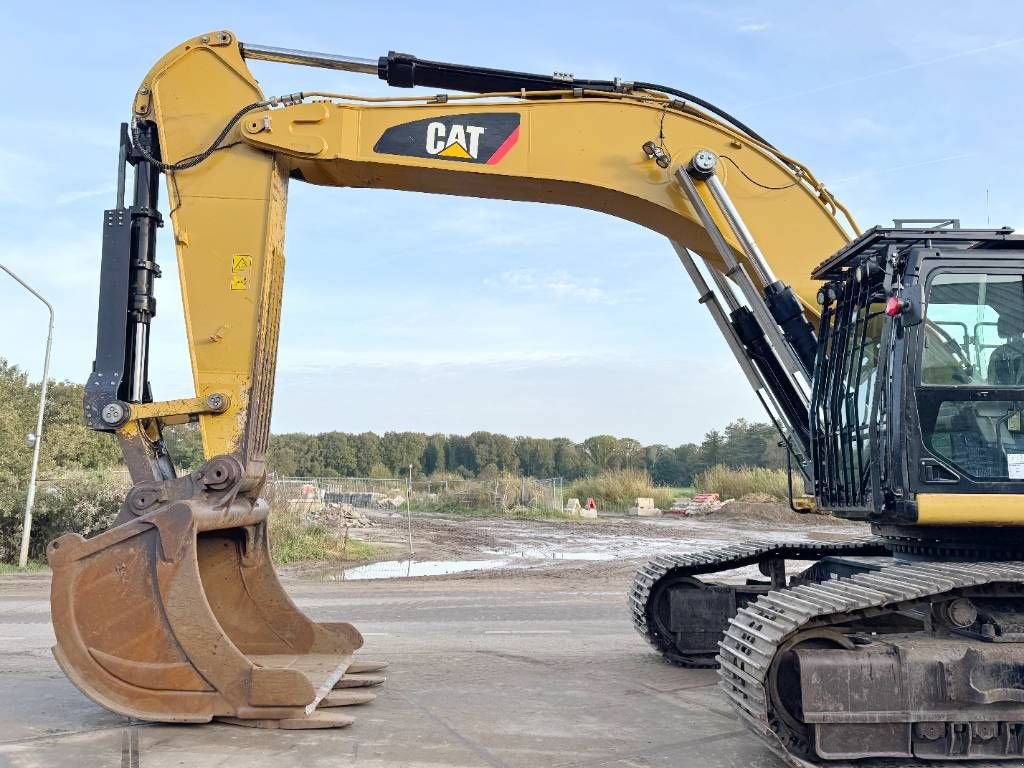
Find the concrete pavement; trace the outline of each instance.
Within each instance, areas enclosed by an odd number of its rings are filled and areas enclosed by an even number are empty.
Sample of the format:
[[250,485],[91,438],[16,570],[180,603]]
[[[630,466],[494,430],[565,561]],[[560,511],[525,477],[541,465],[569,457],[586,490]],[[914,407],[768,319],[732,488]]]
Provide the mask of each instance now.
[[351,728],[335,731],[264,731],[219,724],[178,726],[132,723],[89,702],[62,675],[48,650],[54,639],[48,616],[48,578],[44,574],[0,578],[0,766],[62,768],[266,767],[289,766],[489,766],[493,768],[687,766],[706,768],[778,768],[782,764],[744,730],[716,689],[716,672],[678,669],[664,663],[633,633],[623,599],[628,579],[618,572],[583,574],[569,568],[544,575],[531,574],[335,583],[289,579],[284,583],[301,607],[318,620],[352,620],[367,638],[362,657],[390,660],[389,678],[374,703],[345,710],[359,719]]

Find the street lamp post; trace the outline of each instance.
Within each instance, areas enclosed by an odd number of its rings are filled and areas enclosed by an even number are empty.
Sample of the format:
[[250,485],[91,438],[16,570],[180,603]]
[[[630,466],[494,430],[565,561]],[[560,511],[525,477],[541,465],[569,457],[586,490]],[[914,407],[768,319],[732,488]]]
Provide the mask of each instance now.
[[0,268],[9,275],[45,305],[49,313],[49,322],[36,427],[30,479],[25,510],[19,560],[19,567],[25,567],[27,562],[32,520],[32,511],[35,497],[37,476],[42,434],[42,429],[48,385],[48,377],[54,321],[54,313],[52,305],[24,281],[1,263]]

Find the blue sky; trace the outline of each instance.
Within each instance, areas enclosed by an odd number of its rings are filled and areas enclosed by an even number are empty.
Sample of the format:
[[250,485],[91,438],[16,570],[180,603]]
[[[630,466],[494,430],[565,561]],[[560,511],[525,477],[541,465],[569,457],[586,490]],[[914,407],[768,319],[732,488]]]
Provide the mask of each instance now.
[[[429,58],[521,70],[663,82],[698,94],[732,112],[817,173],[866,227],[899,216],[959,216],[966,225],[1019,225],[1024,152],[1020,139],[1024,6],[1007,2],[799,3],[795,2],[531,3],[518,4],[185,2],[161,5],[55,2],[8,6],[0,36],[0,259],[53,301],[58,311],[52,374],[84,382],[93,355],[101,212],[113,204],[118,123],[126,118],[134,89],[154,61],[183,39],[214,29],[231,28],[242,41],[374,57],[393,49]],[[289,201],[286,290],[274,430],[404,430],[467,432],[477,429],[579,439],[602,431],[677,445],[740,416],[759,417],[758,407],[664,238],[625,222],[578,209],[370,190],[322,189],[293,183]],[[159,282],[152,379],[159,399],[192,394],[171,242],[165,230],[158,246],[165,277]],[[40,376],[45,325],[43,308],[0,274],[0,355]],[[375,78],[253,61],[252,68],[268,94],[321,88],[370,94],[389,90]]]

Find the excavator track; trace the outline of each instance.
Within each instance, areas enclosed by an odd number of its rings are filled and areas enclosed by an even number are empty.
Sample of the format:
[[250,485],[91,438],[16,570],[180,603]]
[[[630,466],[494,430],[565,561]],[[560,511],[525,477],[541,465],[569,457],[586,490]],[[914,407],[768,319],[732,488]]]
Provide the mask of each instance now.
[[[897,562],[880,570],[820,583],[810,583],[770,592],[737,611],[719,645],[720,686],[747,725],[766,742],[773,751],[794,768],[943,768],[951,765],[950,759],[882,758],[812,761],[804,757],[809,744],[786,723],[787,716],[774,702],[771,688],[772,668],[788,640],[809,630],[826,629],[898,610],[905,611],[985,585],[1024,583],[1024,562],[955,563],[927,562]],[[1022,759],[1018,753],[1002,759],[972,759],[962,764],[977,768],[1005,768],[1007,759]]]
[[883,539],[875,536],[865,536],[841,542],[788,542],[749,540],[719,548],[678,555],[659,555],[638,570],[627,597],[627,601],[635,629],[668,661],[678,666],[694,668],[712,668],[718,665],[717,656],[697,657],[682,657],[672,652],[672,640],[661,633],[653,620],[653,606],[649,603],[661,580],[679,577],[692,577],[750,566],[774,558],[805,560],[816,560],[830,556],[874,556],[887,554],[888,550]]

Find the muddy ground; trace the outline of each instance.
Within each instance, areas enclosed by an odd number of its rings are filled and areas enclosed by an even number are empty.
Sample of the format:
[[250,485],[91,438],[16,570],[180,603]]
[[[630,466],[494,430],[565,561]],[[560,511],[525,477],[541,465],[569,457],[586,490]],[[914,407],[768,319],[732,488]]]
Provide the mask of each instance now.
[[442,575],[454,578],[501,578],[513,571],[519,576],[590,576],[622,577],[633,573],[637,566],[659,553],[682,554],[757,537],[775,541],[838,540],[864,534],[867,527],[820,515],[795,513],[778,504],[731,503],[719,511],[705,516],[681,517],[669,515],[647,518],[609,516],[591,520],[561,520],[549,521],[451,517],[413,513],[411,523],[413,543],[409,553],[409,519],[400,513],[375,514],[376,528],[353,529],[352,536],[384,547],[375,564],[355,570],[336,563],[292,567],[287,572],[300,578],[331,580]]

